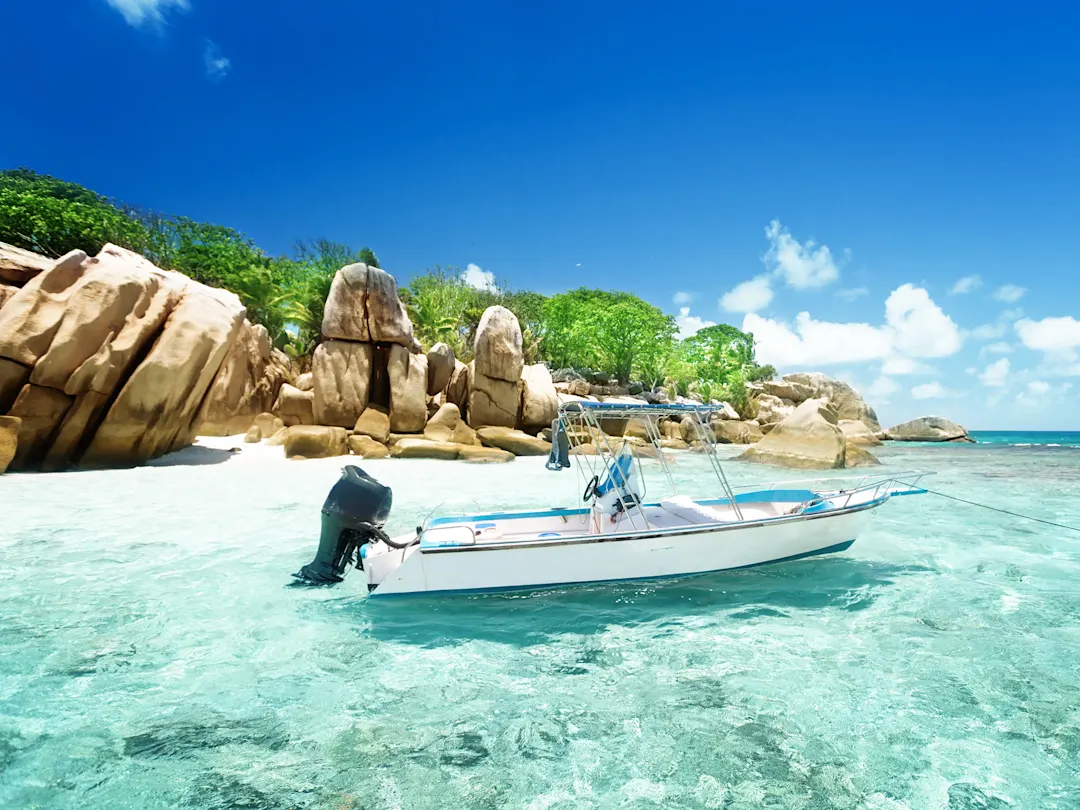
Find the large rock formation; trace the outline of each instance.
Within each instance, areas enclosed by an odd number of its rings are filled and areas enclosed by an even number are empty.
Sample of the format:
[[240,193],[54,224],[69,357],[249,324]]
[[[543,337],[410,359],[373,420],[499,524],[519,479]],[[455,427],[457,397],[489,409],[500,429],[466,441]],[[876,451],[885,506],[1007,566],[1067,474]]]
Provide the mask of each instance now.
[[[788,398],[797,405],[809,398],[826,398],[839,419],[863,421],[872,431],[880,431],[881,427],[875,412],[849,384],[832,379],[821,373],[789,373],[783,377],[782,381],[765,384],[767,390],[772,386],[788,384],[787,392],[797,395]],[[808,391],[808,396],[802,395]]]
[[523,429],[549,427],[557,415],[559,403],[550,372],[544,364],[536,364],[522,367],[522,403],[520,423]]
[[137,254],[109,244],[94,259],[76,250],[31,276],[0,310],[0,409],[23,419],[14,469],[134,465],[192,443],[206,396],[243,324],[244,310],[235,294],[201,285],[178,273],[161,270]]
[[361,262],[341,268],[334,277],[325,306],[321,333],[325,338],[367,343],[393,343],[409,347],[413,345],[413,330],[405,309],[398,296],[396,281],[389,273]]
[[491,426],[516,427],[519,421],[521,404],[521,385],[519,380],[513,382],[486,376],[476,371],[474,363],[470,363],[469,369],[470,391],[467,411],[469,424],[474,427]]
[[869,428],[866,424],[858,420],[839,419],[838,426],[843,431],[849,443],[864,446],[877,446],[882,444],[876,433]]
[[470,393],[468,409],[468,420],[471,427],[498,426],[514,428],[518,426],[521,412],[521,375],[524,364],[521,331],[516,316],[503,306],[493,306],[485,310],[478,327],[474,347],[474,359],[469,369]]
[[54,261],[42,255],[4,243],[0,243],[0,284],[11,285],[15,287],[23,286],[34,277],[51,268]]
[[886,432],[886,438],[897,441],[940,442],[974,442],[968,435],[968,431],[962,426],[942,417],[934,416],[924,416],[889,428]]
[[223,436],[243,433],[251,427],[256,417],[271,410],[283,384],[293,379],[293,371],[288,356],[273,347],[266,327],[252,324],[245,320],[211,388],[204,406],[198,431],[200,435]]
[[409,433],[417,433],[423,431],[428,416],[427,405],[427,386],[428,382],[427,357],[422,354],[410,354],[407,348],[395,345],[389,350],[388,373],[390,385],[390,424],[392,432]]
[[301,390],[285,382],[281,387],[272,409],[272,413],[278,416],[286,426],[299,425],[314,425],[314,392],[310,390]]
[[[799,405],[792,414],[775,426],[771,431],[752,447],[740,455],[738,459],[788,467],[814,469],[832,469],[845,467],[847,442],[844,432],[837,425],[836,413],[824,400],[810,399]],[[865,464],[868,453],[859,453],[858,461]]]
[[314,420],[316,424],[352,428],[368,404],[374,352],[372,345],[347,341],[328,340],[317,346],[312,360]]
[[456,368],[457,363],[453,349],[447,343],[437,343],[428,350],[427,355],[428,382],[427,391],[428,395],[435,396],[446,389]]

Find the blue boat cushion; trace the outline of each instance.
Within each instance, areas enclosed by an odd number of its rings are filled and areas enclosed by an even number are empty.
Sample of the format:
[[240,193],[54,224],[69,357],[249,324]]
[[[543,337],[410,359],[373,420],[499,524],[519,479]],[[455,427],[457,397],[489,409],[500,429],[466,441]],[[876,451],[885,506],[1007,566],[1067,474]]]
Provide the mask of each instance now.
[[612,490],[616,485],[627,486],[629,479],[633,457],[629,453],[625,453],[610,462],[604,476],[595,489],[596,496],[600,497]]

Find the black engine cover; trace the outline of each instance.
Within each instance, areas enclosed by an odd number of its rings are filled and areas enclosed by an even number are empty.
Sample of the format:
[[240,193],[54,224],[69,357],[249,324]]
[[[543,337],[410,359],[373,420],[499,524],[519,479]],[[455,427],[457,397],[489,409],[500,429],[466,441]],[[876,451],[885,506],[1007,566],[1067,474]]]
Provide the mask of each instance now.
[[315,584],[335,583],[341,581],[354,548],[370,538],[369,527],[382,528],[389,517],[392,505],[392,491],[356,466],[348,465],[343,468],[341,477],[331,490],[322,506],[322,527],[318,551],[314,560],[293,575],[298,579]]

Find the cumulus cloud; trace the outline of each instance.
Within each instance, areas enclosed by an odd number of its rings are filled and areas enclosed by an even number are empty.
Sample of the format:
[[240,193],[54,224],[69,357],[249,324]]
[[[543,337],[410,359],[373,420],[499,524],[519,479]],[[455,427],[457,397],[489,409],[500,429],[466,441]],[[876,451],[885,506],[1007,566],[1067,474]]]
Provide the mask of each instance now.
[[1025,288],[1010,284],[1006,284],[996,289],[993,295],[994,299],[1008,303],[1014,303],[1022,298],[1025,294],[1027,290]]
[[902,375],[925,374],[931,373],[935,370],[930,366],[908,357],[899,356],[895,356],[886,359],[882,366],[882,374],[887,375]]
[[901,353],[916,357],[942,357],[954,354],[961,348],[962,337],[959,327],[933,301],[925,289],[906,284],[893,291],[886,302],[886,320],[894,335],[894,344]]
[[869,294],[868,288],[864,287],[857,288],[845,288],[837,291],[836,295],[843,300],[850,302],[856,300]]
[[943,357],[956,353],[962,344],[960,329],[931,299],[925,289],[906,284],[893,291],[887,300],[885,323],[879,326],[863,323],[837,323],[814,320],[807,311],[798,314],[792,327],[778,320],[765,318],[751,312],[744,318],[742,329],[755,335],[760,361],[780,367],[827,365],[878,360],[890,362],[893,373],[912,373],[927,369],[909,358]]
[[1051,387],[1048,382],[1039,380],[1029,381],[1027,385],[1027,390],[1033,394],[1039,395],[1048,393]]
[[1011,345],[1005,342],[995,342],[984,347],[983,351],[992,354],[1009,354],[1013,352],[1013,349]]
[[484,271],[481,267],[474,263],[469,263],[466,269],[461,275],[461,280],[469,286],[479,290],[484,290],[494,292],[498,291],[495,281],[494,273],[488,271]]
[[1065,396],[1072,387],[1072,383],[1066,382],[1059,385],[1054,385],[1042,380],[1034,380],[1027,383],[1026,387],[1017,394],[1016,400],[1019,404],[1031,408],[1035,408],[1056,402]]
[[219,47],[213,41],[207,40],[204,43],[203,59],[207,78],[212,82],[217,82],[223,79],[231,69],[231,61],[223,55]]
[[789,285],[798,289],[820,287],[835,281],[839,276],[839,270],[835,263],[830,250],[826,245],[817,245],[815,241],[809,240],[800,244],[778,220],[772,220],[765,230],[770,246],[763,259],[768,271],[784,278]]
[[702,329],[715,325],[715,322],[707,320],[697,316],[690,316],[690,307],[682,307],[679,311],[679,315],[675,316],[674,320],[679,330],[678,337],[682,340],[692,336]]
[[970,293],[982,286],[981,276],[975,275],[970,275],[959,279],[954,284],[950,291],[950,295],[965,294]]
[[1050,317],[1039,320],[1023,319],[1016,322],[1015,327],[1025,348],[1048,353],[1072,354],[1080,345],[1080,321],[1070,316]]
[[774,299],[769,277],[763,275],[749,281],[740,283],[720,299],[720,304],[726,311],[746,313],[758,311],[766,307]]
[[109,6],[120,12],[128,24],[137,27],[147,24],[154,25],[163,25],[165,20],[165,13],[171,9],[179,11],[187,11],[190,7],[188,0],[106,0]]
[[801,312],[796,317],[793,328],[777,320],[764,318],[754,313],[747,313],[741,329],[754,335],[758,361],[782,367],[833,365],[882,359],[891,353],[891,343],[888,335],[883,329],[864,323],[833,323],[814,320],[808,312]]
[[678,306],[682,306],[689,305],[695,299],[695,293],[680,291],[674,294],[673,299],[673,303]]
[[1004,387],[1007,379],[1010,367],[1010,362],[1008,358],[1002,358],[987,366],[979,376],[984,385],[990,387]]
[[921,400],[925,399],[942,398],[946,396],[947,392],[939,382],[934,381],[916,386],[911,389],[911,397]]
[[879,402],[887,403],[887,397],[899,390],[899,385],[891,378],[885,375],[881,375],[873,381],[867,390],[867,395]]

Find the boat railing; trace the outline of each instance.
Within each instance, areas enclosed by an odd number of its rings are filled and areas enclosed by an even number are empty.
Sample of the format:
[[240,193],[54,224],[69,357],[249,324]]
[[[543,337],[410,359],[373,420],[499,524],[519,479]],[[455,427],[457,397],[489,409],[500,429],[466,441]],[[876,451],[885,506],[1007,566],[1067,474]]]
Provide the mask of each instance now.
[[[767,492],[789,490],[795,488],[808,490],[815,493],[815,497],[802,503],[797,514],[801,514],[824,498],[830,499],[840,508],[848,508],[854,499],[860,502],[878,500],[886,496],[890,497],[923,493],[927,491],[919,486],[922,479],[936,473],[932,471],[914,470],[889,474],[867,475],[859,477],[824,476],[814,478],[777,480],[767,483],[747,484],[734,487],[737,492]],[[871,497],[864,497],[869,492]]]

